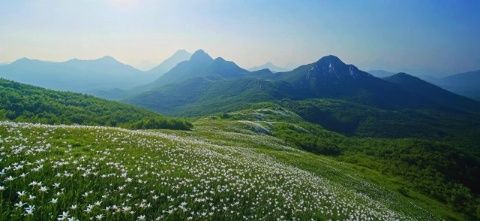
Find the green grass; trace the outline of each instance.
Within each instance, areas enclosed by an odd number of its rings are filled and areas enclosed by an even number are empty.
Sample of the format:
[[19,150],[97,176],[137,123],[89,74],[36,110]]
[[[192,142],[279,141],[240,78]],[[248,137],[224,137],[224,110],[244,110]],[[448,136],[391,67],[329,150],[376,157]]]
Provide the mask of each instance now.
[[[131,131],[122,129],[95,127],[30,125],[4,122],[0,124],[1,156],[0,167],[2,171],[0,182],[2,188],[0,202],[2,220],[49,220],[60,218],[63,214],[80,219],[132,220],[147,219],[177,220],[181,219],[214,220],[264,219],[268,220],[347,219],[351,216],[361,219],[371,218],[375,220],[407,219],[422,220],[440,219],[442,214],[435,212],[432,208],[372,182],[368,177],[356,174],[349,164],[333,161],[326,157],[311,154],[291,148],[270,148],[283,142],[264,134],[241,133],[230,130],[223,133],[214,133],[224,128],[204,125],[210,120],[199,120],[198,128],[191,131]],[[218,121],[219,125],[242,130],[226,122]],[[27,206],[35,206],[32,216],[27,214]],[[21,200],[26,205],[18,205]]]

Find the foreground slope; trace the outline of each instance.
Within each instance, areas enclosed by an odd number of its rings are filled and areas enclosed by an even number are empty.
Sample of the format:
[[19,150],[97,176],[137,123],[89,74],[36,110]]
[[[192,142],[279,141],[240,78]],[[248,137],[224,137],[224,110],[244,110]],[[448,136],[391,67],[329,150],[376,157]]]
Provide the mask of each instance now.
[[[304,120],[302,116],[277,104],[262,103],[252,105],[248,108],[238,111],[221,115],[213,119],[202,120],[203,127],[197,122],[196,126],[198,130],[214,132],[209,127],[216,125],[218,131],[232,131],[236,132],[235,139],[229,139],[233,144],[242,138],[238,133],[263,135],[263,138],[252,137],[248,139],[261,143],[266,137],[272,136],[294,147],[319,155],[328,156],[333,160],[347,162],[359,166],[355,172],[362,174],[367,168],[383,175],[373,174],[372,181],[380,183],[385,187],[389,186],[409,198],[435,205],[434,201],[446,207],[464,214],[470,219],[474,220],[480,218],[480,158],[471,151],[477,147],[468,144],[465,149],[461,149],[458,140],[452,138],[448,139],[403,138],[399,139],[392,139],[365,137],[349,137],[325,129],[317,124],[313,124]],[[313,170],[316,168],[315,163],[304,161],[297,163]],[[216,138],[220,132],[208,136]],[[384,182],[392,178],[394,183]],[[287,161],[293,156],[285,156]],[[355,106],[352,112],[359,110]],[[424,200],[429,197],[433,200]]]
[[99,125],[117,126],[134,127],[144,127],[148,120],[150,124],[155,123],[157,124],[150,127],[167,128],[188,129],[190,124],[181,120],[170,119],[156,113],[140,108],[129,105],[97,98],[92,96],[75,93],[55,91],[32,86],[2,79],[0,79],[0,120],[6,120],[43,123],[56,124],[76,124]]
[[[208,129],[196,132],[146,132],[102,127],[54,126],[1,122],[0,126],[1,160],[0,191],[1,218],[11,220],[35,219],[42,220],[63,219],[156,220],[245,220],[298,220],[317,219],[352,220],[434,220],[441,219],[428,208],[398,193],[388,190],[357,175],[350,166],[290,148],[276,138],[231,132],[217,134],[216,138],[207,137]],[[315,161],[316,172],[310,171],[301,164]],[[228,140],[234,140],[236,145],[229,145]]]

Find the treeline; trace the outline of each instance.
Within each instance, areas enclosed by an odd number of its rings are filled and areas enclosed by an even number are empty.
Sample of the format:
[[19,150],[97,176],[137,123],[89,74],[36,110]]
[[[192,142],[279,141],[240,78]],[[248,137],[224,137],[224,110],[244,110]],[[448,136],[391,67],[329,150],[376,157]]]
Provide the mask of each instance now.
[[127,125],[126,126],[133,129],[154,129],[161,128],[170,129],[185,130],[189,130],[193,128],[193,125],[189,122],[185,120],[171,119],[167,119],[152,118],[148,119],[144,119]]
[[309,122],[319,124],[329,130],[338,132],[348,136],[396,138],[414,137],[421,138],[444,138],[452,135],[463,134],[467,128],[471,130],[477,129],[480,122],[480,115],[458,111],[453,111],[445,109],[406,109],[388,110],[341,100],[327,99],[311,99],[307,100],[282,100],[279,104],[293,111]]
[[72,124],[87,125],[114,126],[137,129],[159,129],[161,128],[187,130],[192,128],[192,124],[183,119],[177,119],[165,117],[159,114],[143,109],[117,102],[100,99],[92,96],[82,94],[49,90],[2,79],[0,79],[0,120],[8,120],[22,122],[27,122],[51,124]]

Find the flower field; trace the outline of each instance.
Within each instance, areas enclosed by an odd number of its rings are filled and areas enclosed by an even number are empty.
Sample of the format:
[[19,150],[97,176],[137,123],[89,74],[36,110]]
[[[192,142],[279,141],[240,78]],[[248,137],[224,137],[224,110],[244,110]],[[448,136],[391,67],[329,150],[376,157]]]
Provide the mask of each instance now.
[[[74,126],[52,126],[36,124],[0,122],[0,220],[428,220],[437,219],[427,210],[396,193],[390,192],[337,167],[333,168],[329,160],[322,164],[322,157],[317,159],[322,171],[329,175],[322,176],[277,158],[273,152],[299,157],[310,156],[303,152],[286,146],[270,136],[221,131],[216,134],[212,128],[209,132],[137,131],[104,127]],[[282,148],[270,148],[266,143]],[[229,138],[236,142],[228,142]]]

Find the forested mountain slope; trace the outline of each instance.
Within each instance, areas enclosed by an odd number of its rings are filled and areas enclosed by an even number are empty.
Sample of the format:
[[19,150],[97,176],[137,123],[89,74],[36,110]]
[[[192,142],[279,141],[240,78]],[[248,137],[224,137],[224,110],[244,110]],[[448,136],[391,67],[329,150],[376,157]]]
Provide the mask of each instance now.
[[27,122],[58,124],[73,124],[96,125],[133,127],[142,127],[148,121],[150,121],[150,127],[169,128],[188,129],[191,127],[189,123],[182,120],[175,120],[147,110],[129,105],[97,98],[89,95],[67,92],[62,92],[45,89],[2,79],[0,79],[0,119]]

